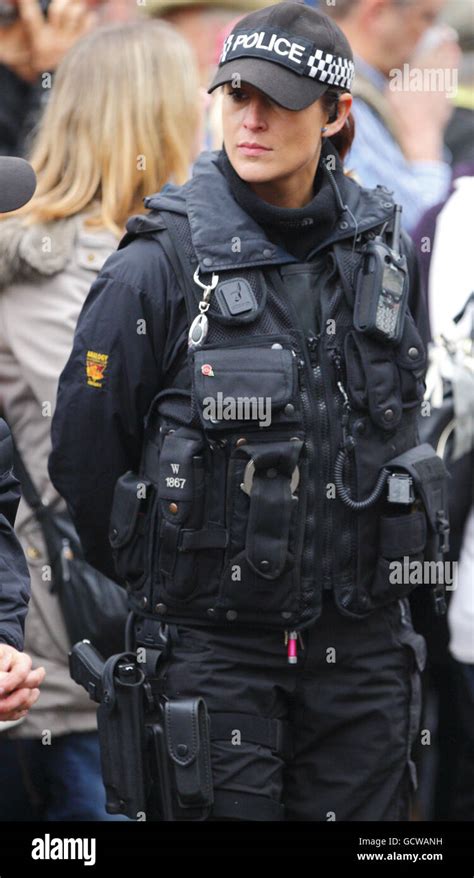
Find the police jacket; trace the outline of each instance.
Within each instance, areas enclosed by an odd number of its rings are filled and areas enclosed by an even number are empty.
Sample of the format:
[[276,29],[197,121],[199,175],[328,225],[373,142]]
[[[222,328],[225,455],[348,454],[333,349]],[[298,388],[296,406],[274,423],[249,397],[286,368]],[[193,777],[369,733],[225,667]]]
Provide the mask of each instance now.
[[30,596],[30,581],[27,566],[22,550],[13,530],[13,526],[20,498],[19,484],[12,471],[12,446],[10,434],[6,423],[0,419],[0,642],[6,643],[21,651],[23,647],[25,618]]
[[[416,458],[392,469],[417,485],[409,503],[389,503],[380,481],[386,464],[418,446],[417,413],[423,395],[426,354],[421,335],[425,330],[414,258],[404,236],[401,250],[407,256],[410,291],[402,338],[395,344],[369,337],[354,328],[354,282],[366,243],[392,227],[395,207],[386,189],[365,190],[341,173],[336,181],[324,165],[336,196],[338,220],[303,262],[266,236],[262,228],[234,199],[215,152],[200,156],[191,179],[184,187],[169,186],[145,202],[151,213],[128,221],[127,234],[93,286],[78,324],[73,352],[61,378],[53,427],[52,480],[68,503],[89,561],[108,573],[126,583],[135,612],[158,619],[189,620],[196,624],[257,624],[286,629],[309,626],[321,612],[323,590],[332,590],[341,613],[358,617],[409,592],[408,580],[393,582],[391,560],[423,559],[428,540],[441,526],[432,488],[442,495],[441,476],[435,461]],[[206,285],[211,283],[207,337],[188,351],[187,338]],[[373,502],[355,512],[349,503],[370,498]]]

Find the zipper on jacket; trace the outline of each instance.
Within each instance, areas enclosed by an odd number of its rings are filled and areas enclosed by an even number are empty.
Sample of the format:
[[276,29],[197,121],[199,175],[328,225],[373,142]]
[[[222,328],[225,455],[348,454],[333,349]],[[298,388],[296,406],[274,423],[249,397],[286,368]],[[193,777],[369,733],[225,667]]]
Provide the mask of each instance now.
[[[340,562],[336,567],[341,571],[353,564],[356,550],[357,513],[351,511],[340,502],[339,507],[339,515],[340,527],[338,531],[340,539],[337,556]],[[335,440],[335,446],[342,441],[342,424],[344,412],[344,407],[347,396],[342,355],[340,350],[337,346],[333,346],[327,351],[334,367],[337,391],[334,395],[335,408],[341,428],[339,436]],[[349,487],[353,496],[355,496],[355,481],[354,466],[350,470]],[[351,567],[351,582],[355,574],[354,569]]]
[[301,571],[302,578],[314,568],[314,562],[312,540],[312,536],[315,532],[314,501],[314,483],[311,477],[311,472],[315,455],[315,450],[312,433],[313,427],[312,409],[309,397],[309,392],[305,380],[305,359],[298,357],[297,361],[300,396],[302,404],[305,427],[305,439],[304,446],[308,461],[308,474],[306,520],[306,532],[309,536],[309,540],[304,538]]
[[319,489],[316,502],[318,527],[318,532],[320,536],[320,549],[318,553],[321,559],[322,587],[326,589],[331,589],[330,550],[329,544],[333,525],[333,510],[331,504],[324,502],[326,487],[331,478],[330,467],[331,454],[330,449],[330,432],[328,410],[324,385],[321,366],[320,343],[321,333],[317,336],[307,336],[307,344],[316,394],[316,404],[318,415],[317,422],[319,442],[321,453],[319,472]]

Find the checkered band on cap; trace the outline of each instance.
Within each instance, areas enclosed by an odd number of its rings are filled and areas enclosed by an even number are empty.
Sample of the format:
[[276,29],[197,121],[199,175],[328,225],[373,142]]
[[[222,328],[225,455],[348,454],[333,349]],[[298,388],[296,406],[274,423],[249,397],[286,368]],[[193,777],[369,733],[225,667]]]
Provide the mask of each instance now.
[[260,58],[288,68],[299,75],[309,77],[327,85],[334,85],[350,91],[355,71],[354,64],[351,58],[333,54],[322,49],[309,39],[291,34],[277,27],[241,31],[237,30],[226,38],[218,67],[241,58]]
[[309,69],[306,71],[309,76],[316,79],[321,82],[325,82],[329,85],[335,85],[350,90],[354,75],[354,64],[352,60],[338,56],[338,58],[317,48],[314,53],[309,58],[307,64]]

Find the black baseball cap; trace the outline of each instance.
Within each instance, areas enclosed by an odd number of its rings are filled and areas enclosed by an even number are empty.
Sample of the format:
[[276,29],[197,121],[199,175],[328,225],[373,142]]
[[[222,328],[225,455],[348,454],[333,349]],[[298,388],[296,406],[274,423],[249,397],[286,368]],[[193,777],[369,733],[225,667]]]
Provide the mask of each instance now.
[[249,14],[239,21],[233,31],[225,40],[217,71],[209,88],[208,93],[227,82],[246,82],[257,88],[283,107],[294,110],[304,109],[316,100],[331,86],[350,91],[354,74],[353,54],[347,39],[332,19],[313,8],[298,2],[281,2]]

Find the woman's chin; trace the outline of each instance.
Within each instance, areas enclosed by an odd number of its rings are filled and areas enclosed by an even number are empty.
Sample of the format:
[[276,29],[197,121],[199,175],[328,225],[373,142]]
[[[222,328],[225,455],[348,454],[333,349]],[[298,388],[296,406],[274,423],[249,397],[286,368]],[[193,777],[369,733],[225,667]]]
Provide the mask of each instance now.
[[268,162],[268,159],[262,161],[260,157],[245,157],[235,156],[232,161],[234,169],[244,182],[251,183],[260,183],[269,182],[276,177],[275,172]]

